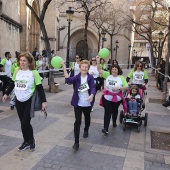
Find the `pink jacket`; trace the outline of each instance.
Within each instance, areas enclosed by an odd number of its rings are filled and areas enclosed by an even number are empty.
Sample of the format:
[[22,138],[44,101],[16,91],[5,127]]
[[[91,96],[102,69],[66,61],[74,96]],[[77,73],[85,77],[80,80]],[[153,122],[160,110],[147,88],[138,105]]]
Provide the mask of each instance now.
[[104,88],[103,93],[100,99],[100,104],[99,102],[100,106],[104,107],[103,104],[103,99],[104,95],[112,95],[113,97],[112,102],[118,102],[117,97],[118,96],[120,96],[122,100],[122,102],[124,113],[128,112],[127,111],[127,105],[123,94],[122,91],[115,93],[109,91],[105,89]]

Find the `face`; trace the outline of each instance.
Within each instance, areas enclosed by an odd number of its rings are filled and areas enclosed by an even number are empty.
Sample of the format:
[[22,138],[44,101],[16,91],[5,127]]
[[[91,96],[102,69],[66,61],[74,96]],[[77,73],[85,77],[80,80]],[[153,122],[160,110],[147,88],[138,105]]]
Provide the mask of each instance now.
[[101,60],[101,64],[104,64],[104,60]]
[[88,64],[81,64],[80,68],[80,72],[83,74],[87,74],[89,68]]
[[92,60],[91,58],[92,64],[96,64],[96,58],[92,58]]
[[142,67],[142,64],[138,64],[140,65],[137,65],[137,69],[140,69],[141,71]]
[[117,76],[118,74],[118,69],[114,67],[113,67],[111,71],[111,72],[113,76]]
[[41,55],[38,55],[38,56],[39,61],[42,57]]
[[137,92],[137,90],[136,89],[132,89],[132,94],[136,94]]
[[29,69],[29,63],[26,57],[22,56],[24,57],[21,57],[19,61],[20,65],[20,68],[24,70]]
[[80,57],[77,55],[76,54],[76,58],[75,58],[78,63],[80,61]]

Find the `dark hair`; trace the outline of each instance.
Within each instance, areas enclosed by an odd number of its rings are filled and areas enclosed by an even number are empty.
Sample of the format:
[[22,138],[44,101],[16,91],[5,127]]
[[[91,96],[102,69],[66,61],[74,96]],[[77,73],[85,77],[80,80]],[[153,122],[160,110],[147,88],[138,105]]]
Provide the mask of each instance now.
[[132,94],[132,90],[135,89],[137,90],[137,93],[135,94],[139,94],[139,90],[138,86],[134,85],[130,88],[130,94]]
[[5,52],[5,57],[7,57],[10,53],[11,52]]
[[138,66],[141,64],[142,65],[141,70],[142,72],[144,70],[143,66],[143,62],[139,61],[136,61],[134,67],[134,71],[136,71]]
[[106,61],[102,58],[100,58],[100,65],[102,60],[105,62]]
[[53,50],[50,52],[53,53],[55,51]]
[[123,72],[120,67],[119,65],[115,64],[116,65],[112,65],[110,69],[110,74],[112,74],[112,68],[117,68],[118,70],[118,75],[122,75],[123,73]]
[[19,57],[20,53],[16,51],[15,50],[15,54],[18,61]]
[[118,66],[118,62],[115,58],[112,62],[112,65],[116,65],[114,63],[115,61]]

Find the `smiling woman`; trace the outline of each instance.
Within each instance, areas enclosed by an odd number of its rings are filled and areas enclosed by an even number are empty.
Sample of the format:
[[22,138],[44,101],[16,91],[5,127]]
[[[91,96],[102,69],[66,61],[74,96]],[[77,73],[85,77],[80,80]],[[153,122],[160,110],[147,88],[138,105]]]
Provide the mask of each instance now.
[[73,84],[74,91],[73,94],[71,102],[71,104],[74,108],[75,118],[74,128],[75,142],[73,146],[74,151],[79,149],[79,138],[81,121],[83,112],[85,120],[85,125],[83,137],[86,138],[88,137],[88,133],[90,125],[90,123],[91,117],[90,119],[91,108],[93,107],[94,101],[94,96],[96,92],[93,76],[88,73],[89,67],[89,62],[86,60],[82,60],[80,63],[79,68],[80,66],[80,72],[79,74],[72,77],[69,77],[67,71],[66,72],[66,67],[63,60],[62,62],[61,62],[66,80],[66,83]]

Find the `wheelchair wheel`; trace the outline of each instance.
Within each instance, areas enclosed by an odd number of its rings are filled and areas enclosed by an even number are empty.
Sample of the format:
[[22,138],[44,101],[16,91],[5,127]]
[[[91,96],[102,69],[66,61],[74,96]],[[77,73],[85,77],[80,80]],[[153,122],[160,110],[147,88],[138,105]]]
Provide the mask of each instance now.
[[144,122],[144,126],[147,126],[148,117],[148,113],[145,113]]
[[121,125],[124,117],[122,109],[120,112],[119,119],[119,123],[120,121]]
[[145,109],[145,103],[143,103],[142,106],[143,109]]

